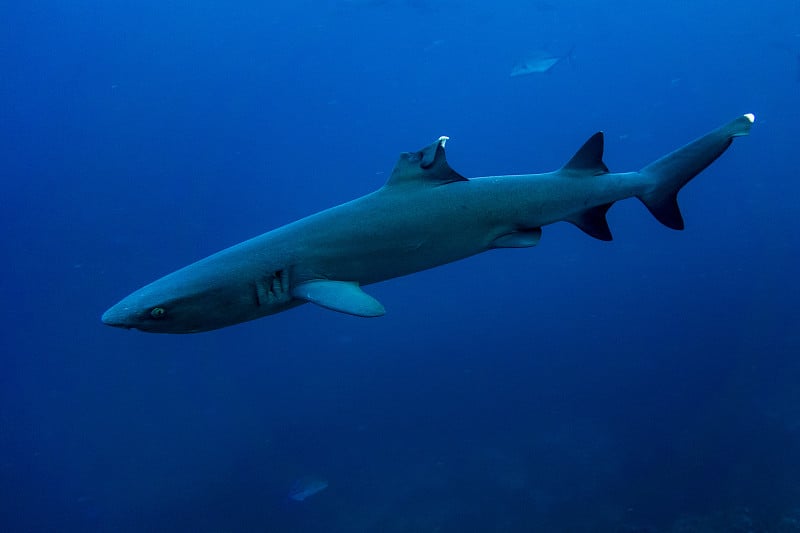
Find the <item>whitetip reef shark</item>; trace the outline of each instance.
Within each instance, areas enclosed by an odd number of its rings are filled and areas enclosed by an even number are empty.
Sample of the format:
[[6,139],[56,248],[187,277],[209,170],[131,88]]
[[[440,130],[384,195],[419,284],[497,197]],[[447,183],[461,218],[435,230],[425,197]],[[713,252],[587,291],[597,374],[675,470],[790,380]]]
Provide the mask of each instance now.
[[592,136],[563,167],[550,173],[466,178],[449,167],[445,155],[446,136],[419,151],[402,153],[387,183],[377,191],[278,228],[224,250],[167,275],[130,294],[101,315],[106,325],[157,333],[193,333],[218,329],[280,312],[310,302],[331,310],[362,317],[376,317],[385,314],[384,306],[360,287],[435,267],[496,248],[528,248],[539,244],[543,226],[562,221],[570,222],[594,238],[611,241],[612,236],[605,215],[615,201],[638,197],[658,221],[671,229],[683,229],[684,223],[676,198],[680,189],[724,152],[735,137],[748,134],[755,117],[747,113],[635,172],[610,173],[603,161],[604,138],[601,131]]

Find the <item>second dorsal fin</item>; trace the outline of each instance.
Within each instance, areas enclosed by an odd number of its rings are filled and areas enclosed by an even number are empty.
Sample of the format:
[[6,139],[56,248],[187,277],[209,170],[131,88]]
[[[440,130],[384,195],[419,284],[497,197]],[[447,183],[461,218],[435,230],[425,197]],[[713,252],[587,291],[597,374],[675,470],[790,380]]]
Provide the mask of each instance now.
[[605,174],[610,171],[603,161],[604,141],[603,132],[598,132],[591,136],[560,171],[565,173],[582,176],[592,176]]

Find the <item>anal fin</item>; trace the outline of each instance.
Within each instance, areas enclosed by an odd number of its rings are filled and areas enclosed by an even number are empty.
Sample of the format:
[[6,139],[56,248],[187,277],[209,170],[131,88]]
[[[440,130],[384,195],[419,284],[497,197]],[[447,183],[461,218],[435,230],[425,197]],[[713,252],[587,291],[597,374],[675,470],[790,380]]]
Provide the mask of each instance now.
[[613,202],[591,208],[580,213],[566,220],[572,223],[587,234],[597,239],[610,242],[613,238],[605,216],[607,212],[613,204]]
[[301,283],[292,289],[292,295],[296,298],[308,301],[331,310],[362,317],[377,317],[385,314],[385,309],[380,302],[363,291],[357,282],[336,281],[320,279]]

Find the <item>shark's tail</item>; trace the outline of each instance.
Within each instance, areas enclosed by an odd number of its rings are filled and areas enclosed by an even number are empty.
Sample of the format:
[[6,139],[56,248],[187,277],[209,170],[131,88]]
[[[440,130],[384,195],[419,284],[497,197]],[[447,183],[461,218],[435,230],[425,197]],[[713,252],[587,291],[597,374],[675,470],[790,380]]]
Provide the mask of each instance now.
[[682,187],[720,156],[730,145],[734,137],[747,135],[754,121],[754,114],[745,114],[715,130],[644,167],[640,172],[652,186],[648,191],[638,196],[656,219],[669,228],[680,230],[684,229],[684,222],[677,201],[677,195]]

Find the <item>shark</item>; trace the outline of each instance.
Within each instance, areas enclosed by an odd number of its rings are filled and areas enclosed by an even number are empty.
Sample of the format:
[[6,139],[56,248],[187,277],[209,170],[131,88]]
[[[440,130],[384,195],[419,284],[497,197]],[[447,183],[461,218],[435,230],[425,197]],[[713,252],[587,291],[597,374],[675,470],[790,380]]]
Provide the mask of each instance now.
[[543,227],[562,221],[571,223],[590,236],[607,242],[613,238],[605,215],[616,201],[637,197],[660,223],[671,229],[682,230],[685,224],[677,200],[678,191],[725,152],[735,138],[748,134],[754,121],[753,114],[744,114],[634,172],[611,173],[603,161],[604,133],[594,133],[564,166],[548,173],[490,176],[466,178],[448,165],[445,152],[446,136],[419,150],[401,154],[387,182],[374,192],[301,219],[235,245],[164,276],[125,297],[102,314],[102,322],[110,326],[156,333],[194,333],[214,330],[282,312],[306,303],[358,317],[377,317],[385,314],[385,306],[362,287],[446,264],[494,249],[535,247],[540,242]]

